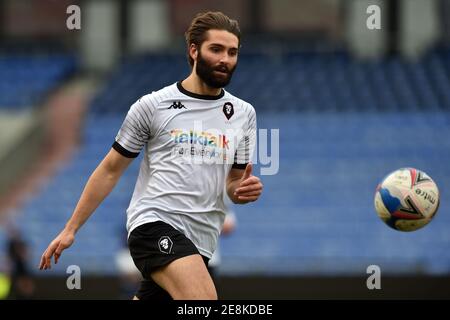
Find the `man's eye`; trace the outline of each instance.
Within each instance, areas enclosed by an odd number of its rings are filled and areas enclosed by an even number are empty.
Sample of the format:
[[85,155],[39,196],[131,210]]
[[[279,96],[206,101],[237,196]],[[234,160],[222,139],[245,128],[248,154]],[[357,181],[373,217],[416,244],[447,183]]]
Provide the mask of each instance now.
[[218,48],[212,48],[211,50],[216,53],[220,52],[220,49]]

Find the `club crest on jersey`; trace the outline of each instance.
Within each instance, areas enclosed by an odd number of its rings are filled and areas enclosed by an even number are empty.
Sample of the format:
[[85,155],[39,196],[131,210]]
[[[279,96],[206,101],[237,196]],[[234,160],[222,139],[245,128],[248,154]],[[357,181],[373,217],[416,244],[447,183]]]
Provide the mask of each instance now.
[[234,114],[234,108],[232,103],[228,102],[226,102],[223,107],[223,112],[227,119],[229,120]]
[[159,239],[158,243],[159,249],[162,253],[169,254],[170,254],[172,250],[173,244],[172,240],[167,236],[163,236]]

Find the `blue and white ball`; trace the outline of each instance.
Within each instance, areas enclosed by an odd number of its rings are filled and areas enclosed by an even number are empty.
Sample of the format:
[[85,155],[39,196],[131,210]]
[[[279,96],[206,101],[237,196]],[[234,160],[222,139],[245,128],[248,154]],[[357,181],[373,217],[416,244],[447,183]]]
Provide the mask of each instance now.
[[403,168],[390,173],[377,187],[375,195],[375,208],[378,215],[387,225],[396,230],[403,231],[413,231],[421,228],[428,224],[434,217],[438,209],[440,200],[438,187],[432,179],[425,172],[412,168]]

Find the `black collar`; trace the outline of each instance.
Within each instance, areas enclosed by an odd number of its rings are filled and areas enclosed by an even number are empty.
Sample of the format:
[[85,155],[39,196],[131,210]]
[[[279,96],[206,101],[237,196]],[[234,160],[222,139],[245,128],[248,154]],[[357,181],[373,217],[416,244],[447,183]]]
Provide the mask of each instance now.
[[180,92],[186,95],[197,99],[212,100],[216,100],[221,99],[224,95],[224,91],[222,88],[220,94],[215,96],[209,95],[204,95],[198,94],[188,91],[181,85],[181,81],[180,81],[178,82],[177,83],[177,87]]

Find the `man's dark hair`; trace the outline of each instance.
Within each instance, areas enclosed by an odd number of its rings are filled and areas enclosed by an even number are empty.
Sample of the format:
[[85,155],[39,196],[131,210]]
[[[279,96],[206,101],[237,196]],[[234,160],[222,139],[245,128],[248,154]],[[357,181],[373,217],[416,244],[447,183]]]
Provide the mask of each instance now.
[[238,22],[230,18],[221,12],[207,12],[205,13],[200,13],[195,16],[185,34],[186,41],[187,45],[187,53],[188,61],[191,67],[195,64],[189,53],[189,49],[191,44],[195,44],[199,51],[202,44],[206,39],[206,31],[213,29],[220,30],[224,30],[236,35],[239,41],[240,46],[240,41],[241,33]]

